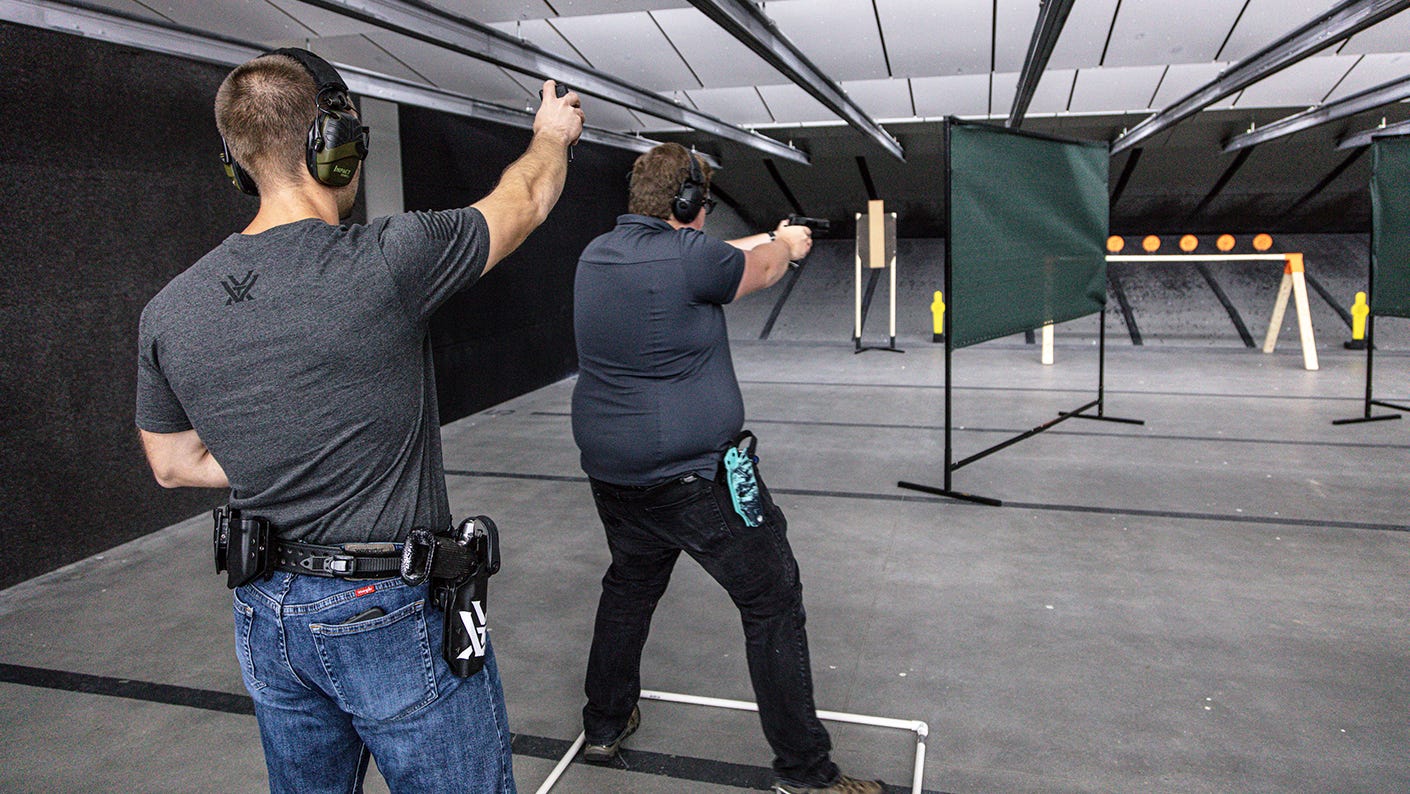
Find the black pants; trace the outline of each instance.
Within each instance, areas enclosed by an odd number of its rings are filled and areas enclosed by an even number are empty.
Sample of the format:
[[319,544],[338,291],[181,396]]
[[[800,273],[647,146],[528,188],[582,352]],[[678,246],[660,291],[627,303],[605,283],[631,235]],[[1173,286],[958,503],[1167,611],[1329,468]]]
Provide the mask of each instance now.
[[592,479],[592,490],[613,559],[604,578],[587,672],[584,722],[588,743],[606,743],[624,726],[640,694],[640,660],[654,610],[666,587],[680,551],[684,550],[723,586],[739,609],[745,634],[747,659],[764,734],[776,756],[772,766],[780,779],[794,784],[827,785],[839,774],[830,759],[831,739],[816,716],[798,566],[786,539],[786,519],[760,482],[767,515],[759,527],[748,527],[734,510],[727,488],[693,474],[648,488],[623,487]]

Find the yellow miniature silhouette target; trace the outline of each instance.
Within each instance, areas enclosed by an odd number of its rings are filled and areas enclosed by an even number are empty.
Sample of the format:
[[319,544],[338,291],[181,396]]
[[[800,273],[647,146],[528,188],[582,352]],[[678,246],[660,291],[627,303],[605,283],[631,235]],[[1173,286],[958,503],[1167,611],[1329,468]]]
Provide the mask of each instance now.
[[1353,329],[1352,336],[1354,340],[1365,340],[1367,318],[1370,312],[1370,308],[1367,302],[1366,292],[1357,292],[1350,312],[1353,318]]

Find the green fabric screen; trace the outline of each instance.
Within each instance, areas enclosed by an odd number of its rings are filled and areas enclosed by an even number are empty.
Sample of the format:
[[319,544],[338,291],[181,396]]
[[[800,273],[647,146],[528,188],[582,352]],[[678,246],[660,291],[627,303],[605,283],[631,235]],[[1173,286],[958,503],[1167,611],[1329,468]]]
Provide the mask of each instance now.
[[1371,183],[1373,228],[1372,264],[1373,274],[1371,309],[1376,316],[1410,317],[1410,137],[1377,139],[1373,143],[1373,173]]
[[950,163],[948,261],[951,294],[945,296],[949,312],[951,343],[956,348],[1100,312],[1106,302],[1106,245],[1109,212],[1108,185],[1108,144],[1068,141],[1016,132],[989,125],[951,121],[948,127]]

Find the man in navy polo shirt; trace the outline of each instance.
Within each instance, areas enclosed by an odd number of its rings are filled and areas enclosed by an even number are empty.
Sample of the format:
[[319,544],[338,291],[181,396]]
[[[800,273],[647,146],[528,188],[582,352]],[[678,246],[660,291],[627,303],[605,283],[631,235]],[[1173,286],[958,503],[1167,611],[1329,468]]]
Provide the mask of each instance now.
[[613,559],[604,579],[586,677],[585,760],[608,762],[639,723],[640,659],[654,608],[667,587],[674,563],[683,549],[725,588],[742,613],[749,670],[765,735],[774,752],[775,792],[881,792],[880,781],[860,781],[841,774],[830,758],[831,740],[816,716],[798,566],[786,538],[786,519],[759,480],[756,509],[737,511],[721,460],[743,430],[743,401],[730,357],[723,304],[773,284],[812,248],[809,228],[782,223],[775,231],[728,242],[713,239],[701,231],[709,206],[709,167],[678,144],[662,144],[638,158],[631,174],[629,206],[614,230],[593,240],[579,260],[575,288],[575,325],[580,372],[573,396],[572,425]]

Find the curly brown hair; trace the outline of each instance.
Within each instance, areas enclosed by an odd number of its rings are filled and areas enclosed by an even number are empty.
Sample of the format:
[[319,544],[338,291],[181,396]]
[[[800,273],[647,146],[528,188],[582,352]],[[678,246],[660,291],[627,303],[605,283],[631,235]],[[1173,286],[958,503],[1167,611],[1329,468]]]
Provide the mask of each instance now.
[[708,193],[713,170],[697,155],[693,155],[678,143],[664,143],[653,148],[637,158],[630,173],[628,212],[665,219],[672,218],[671,209],[672,202],[690,173],[689,158],[694,157],[704,178],[704,190]]
[[298,181],[305,170],[305,152],[307,132],[317,113],[316,87],[307,70],[290,56],[269,54],[254,59],[236,68],[224,79],[217,92],[215,104],[216,124],[234,159],[261,185],[284,184]]

